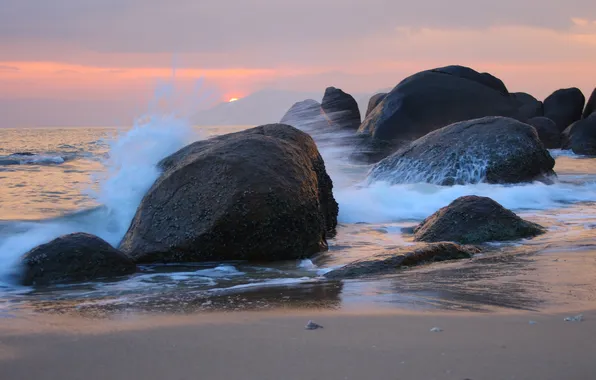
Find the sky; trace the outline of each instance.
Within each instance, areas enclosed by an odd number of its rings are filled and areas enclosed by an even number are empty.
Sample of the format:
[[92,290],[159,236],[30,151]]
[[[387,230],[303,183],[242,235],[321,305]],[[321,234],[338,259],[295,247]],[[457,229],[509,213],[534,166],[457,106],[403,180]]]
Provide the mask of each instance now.
[[588,95],[596,85],[596,6],[593,0],[501,0],[497,1],[465,0],[300,0],[0,0],[0,127],[54,125],[123,125],[146,110],[159,85],[170,78],[174,67],[179,97],[184,98],[185,107],[201,109],[231,98],[241,98],[255,92],[267,89],[322,93],[327,86],[336,86],[352,93],[370,93],[394,86],[405,77],[421,70],[452,64],[464,65],[499,76],[511,91],[526,91],[541,99],[558,88],[577,86]]

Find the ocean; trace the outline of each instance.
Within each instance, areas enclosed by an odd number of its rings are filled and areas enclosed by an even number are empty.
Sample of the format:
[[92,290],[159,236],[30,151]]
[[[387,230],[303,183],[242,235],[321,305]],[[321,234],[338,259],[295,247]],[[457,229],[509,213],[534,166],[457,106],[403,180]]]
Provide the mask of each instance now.
[[[129,128],[38,128],[0,129],[0,318],[19,310],[38,312],[72,312],[93,315],[113,315],[117,313],[188,312],[218,309],[241,310],[283,307],[448,309],[458,310],[535,309],[570,303],[569,293],[577,304],[592,301],[596,280],[594,241],[596,233],[596,159],[578,156],[566,151],[550,151],[556,161],[557,179],[554,184],[491,185],[482,183],[472,185],[444,187],[426,183],[413,183],[389,186],[381,183],[370,185],[364,182],[369,166],[351,163],[348,149],[334,142],[334,138],[314,136],[334,184],[334,194],[340,206],[337,236],[329,240],[330,250],[309,260],[261,265],[239,262],[141,266],[138,273],[122,280],[57,286],[44,289],[20,287],[12,281],[20,256],[35,246],[67,233],[90,232],[117,246],[126,231],[140,201],[159,174],[155,163],[192,141],[241,130],[251,126],[191,127],[182,120],[169,116],[154,116]],[[527,219],[548,227],[548,233],[537,238],[509,243],[490,244],[491,250],[471,260],[426,265],[381,278],[344,281],[324,281],[320,274],[359,258],[413,244],[410,236],[402,232],[462,195],[488,196]]]

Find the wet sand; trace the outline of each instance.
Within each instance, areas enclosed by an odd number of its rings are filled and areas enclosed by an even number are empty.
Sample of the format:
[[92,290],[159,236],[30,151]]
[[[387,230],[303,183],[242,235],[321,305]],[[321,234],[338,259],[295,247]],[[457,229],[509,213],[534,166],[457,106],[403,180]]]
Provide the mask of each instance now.
[[[426,313],[309,311],[209,313],[173,317],[167,316],[122,317],[118,320],[95,320],[69,316],[32,315],[0,320],[0,379],[128,380],[135,379],[435,379],[479,380],[504,379],[570,380],[593,379],[596,373],[596,364],[593,355],[596,350],[596,310],[584,312],[584,322],[564,322],[564,317],[579,312],[555,313],[514,312],[502,313]],[[324,329],[304,330],[309,318],[322,325]],[[442,332],[430,332],[433,327],[442,328]]]

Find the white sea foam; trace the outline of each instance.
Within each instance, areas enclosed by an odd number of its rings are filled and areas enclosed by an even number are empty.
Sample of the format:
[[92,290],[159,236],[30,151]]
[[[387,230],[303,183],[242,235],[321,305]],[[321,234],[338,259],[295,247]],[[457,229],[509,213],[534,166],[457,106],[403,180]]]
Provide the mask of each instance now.
[[0,241],[0,279],[4,279],[13,272],[20,256],[37,245],[45,243],[61,235],[76,232],[86,232],[99,236],[113,245],[117,245],[126,232],[140,202],[147,191],[158,177],[159,171],[156,165],[160,160],[176,151],[199,137],[187,122],[172,115],[151,115],[145,119],[138,121],[133,128],[123,133],[110,144],[109,160],[105,162],[106,172],[99,179],[99,191],[91,193],[104,208],[80,218],[66,218],[34,223],[30,222],[22,223],[22,232],[3,237]]
[[541,210],[564,207],[568,204],[580,202],[596,201],[596,183],[579,184],[557,183],[550,185],[536,182],[531,184],[509,185],[493,185],[484,183],[465,185],[459,185],[447,187],[424,183],[391,185],[386,183],[376,183],[366,186],[351,187],[337,190],[334,195],[339,204],[339,221],[343,223],[355,223],[359,222],[378,223],[408,220],[422,220],[459,197],[467,195],[487,196],[498,202],[506,208],[514,210]]
[[572,150],[554,149],[549,150],[549,152],[553,158],[562,157],[560,156],[576,158],[583,156],[575,154]]
[[244,289],[251,288],[256,288],[278,286],[285,286],[298,284],[313,281],[313,278],[309,277],[303,277],[299,278],[283,278],[266,280],[262,281],[243,284],[233,286],[225,288],[215,288],[208,290],[211,292],[224,292]]
[[220,265],[216,267],[209,269],[204,269],[194,272],[203,276],[210,277],[221,277],[240,276],[246,274],[238,270],[233,266],[229,265]]
[[423,183],[440,184],[449,183],[460,184],[479,183],[485,180],[488,164],[488,160],[470,148],[470,152],[465,152],[458,156],[454,156],[450,155],[444,158],[439,162],[427,162],[423,160],[415,160],[407,158],[388,158],[389,163],[374,166],[369,175],[368,179],[370,183],[379,181],[394,184],[402,184]]
[[0,165],[58,165],[63,163],[66,161],[64,157],[57,155],[16,154],[12,154],[12,155],[0,157]]
[[309,259],[304,259],[300,261],[299,261],[297,266],[301,269],[305,269],[310,270],[315,269],[317,268],[315,264]]
[[113,237],[111,243],[115,245],[123,235],[136,211],[138,205],[147,191],[159,176],[158,162],[199,137],[186,120],[180,119],[172,115],[150,115],[147,119],[138,121],[134,128],[124,133],[110,144],[110,152],[109,157],[105,164],[107,170],[101,174],[99,192],[91,194],[97,201],[106,207],[113,223],[118,223],[110,227],[120,232]]

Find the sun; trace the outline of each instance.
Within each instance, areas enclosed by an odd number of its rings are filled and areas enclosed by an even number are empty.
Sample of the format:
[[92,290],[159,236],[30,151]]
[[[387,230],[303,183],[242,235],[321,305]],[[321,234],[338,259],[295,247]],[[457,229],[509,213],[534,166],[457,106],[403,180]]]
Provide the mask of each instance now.
[[233,97],[229,99],[228,102],[234,102],[240,99],[237,99],[239,98]]

